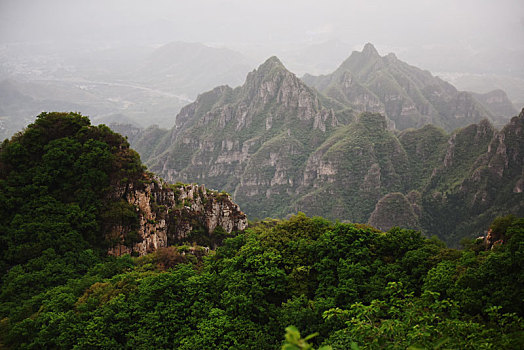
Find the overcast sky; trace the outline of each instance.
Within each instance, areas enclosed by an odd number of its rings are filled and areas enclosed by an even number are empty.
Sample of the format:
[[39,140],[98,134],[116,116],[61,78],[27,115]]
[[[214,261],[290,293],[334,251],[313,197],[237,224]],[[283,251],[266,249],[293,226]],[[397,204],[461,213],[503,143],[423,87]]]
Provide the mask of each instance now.
[[158,0],[0,0],[0,41],[5,42],[51,40],[130,41],[161,43],[175,40],[211,43],[250,43],[273,44],[289,42],[314,42],[329,39],[338,39],[351,42],[358,41],[394,45],[414,45],[452,43],[472,45],[496,45],[524,47],[524,1],[520,0],[370,0],[355,1],[341,0],[263,0],[259,1],[241,0],[194,0],[188,1]]
[[[508,72],[521,71],[517,68],[524,59],[524,0],[307,0],[58,0],[0,0],[0,44],[23,42],[50,42],[67,45],[73,49],[80,44],[126,44],[159,45],[174,41],[198,42],[216,46],[230,47],[246,53],[258,52],[257,60],[273,54],[280,54],[283,48],[298,48],[331,40],[341,41],[353,49],[359,49],[367,42],[373,42],[382,55],[392,51],[410,63],[438,71],[443,60],[464,60],[456,69],[468,68],[470,55],[484,55],[484,64],[479,66],[482,71],[491,60],[494,66],[506,65]],[[500,56],[487,57],[494,52]],[[510,55],[511,61],[503,62]]]

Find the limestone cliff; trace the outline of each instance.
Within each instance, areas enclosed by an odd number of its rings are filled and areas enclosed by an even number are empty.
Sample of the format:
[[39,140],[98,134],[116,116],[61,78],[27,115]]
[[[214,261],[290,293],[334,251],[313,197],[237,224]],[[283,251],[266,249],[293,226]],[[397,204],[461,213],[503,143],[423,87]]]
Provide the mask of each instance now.
[[[288,71],[276,57],[271,57],[257,69],[249,73],[244,84],[234,89],[226,86],[221,86],[199,95],[195,102],[183,108],[176,118],[176,126],[165,135],[157,138],[154,146],[144,141],[135,143],[148,160],[149,168],[170,181],[199,182],[211,187],[223,189],[234,194],[235,198],[247,212],[259,217],[274,215],[275,211],[285,214],[301,178],[301,171],[309,154],[322,143],[335,128],[346,123],[352,116],[350,112],[337,114],[335,110],[324,104],[320,95],[300,81],[294,74]],[[160,144],[167,141],[166,148]]]
[[120,198],[125,200],[135,211],[137,220],[132,225],[114,225],[108,235],[112,246],[108,249],[108,254],[119,255],[130,253],[144,255],[159,248],[183,242],[195,242],[205,245],[215,245],[223,238],[223,234],[244,230],[247,226],[247,217],[225,192],[219,192],[206,189],[204,185],[186,185],[182,184],[170,185],[151,175],[145,174],[143,179],[138,182],[131,182],[119,187],[112,195],[115,199]]

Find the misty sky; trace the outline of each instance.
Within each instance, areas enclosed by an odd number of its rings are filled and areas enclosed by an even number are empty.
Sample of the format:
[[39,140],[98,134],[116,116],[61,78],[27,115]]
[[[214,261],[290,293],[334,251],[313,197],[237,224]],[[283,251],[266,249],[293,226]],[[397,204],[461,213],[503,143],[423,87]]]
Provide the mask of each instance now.
[[154,43],[160,44],[174,40],[229,44],[233,43],[280,44],[291,42],[315,42],[332,39],[337,39],[349,42],[370,42],[390,46],[443,44],[447,43],[476,46],[487,45],[524,48],[524,0],[399,0],[366,1],[324,0],[320,1],[302,0],[193,0],[189,1],[151,0],[0,0],[0,39],[2,43],[22,41],[114,41]]
[[[354,50],[360,50],[367,41],[373,43],[382,55],[392,52],[407,62],[435,72],[444,71],[464,72],[469,69],[476,73],[493,72],[524,77],[524,4],[524,0],[268,0],[193,0],[189,1],[167,0],[0,0],[0,46],[15,43],[41,43],[58,44],[74,51],[76,47],[96,46],[137,45],[158,46],[175,41],[198,42],[213,46],[232,48],[250,57],[257,64],[271,55],[278,55],[296,73],[326,73],[333,69]],[[338,48],[334,45],[322,47],[324,57],[319,57],[312,45],[328,42],[341,42]],[[299,51],[309,45],[310,51]]]

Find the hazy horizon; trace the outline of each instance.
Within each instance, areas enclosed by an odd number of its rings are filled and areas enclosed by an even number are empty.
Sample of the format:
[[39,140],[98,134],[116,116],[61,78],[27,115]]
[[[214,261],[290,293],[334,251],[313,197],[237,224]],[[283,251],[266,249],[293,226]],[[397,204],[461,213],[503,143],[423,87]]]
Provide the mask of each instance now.
[[[477,55],[492,60],[494,64],[510,55],[515,55],[511,62],[501,61],[500,65],[509,65],[513,62],[524,61],[524,2],[516,0],[490,1],[418,1],[412,0],[392,1],[340,1],[330,0],[319,2],[307,0],[269,1],[260,2],[236,0],[198,0],[189,2],[120,0],[106,1],[30,0],[1,0],[0,5],[0,41],[2,45],[21,43],[43,43],[74,48],[90,45],[98,46],[133,45],[158,46],[174,41],[197,42],[211,46],[232,48],[258,61],[273,54],[287,53],[327,42],[340,47],[333,56],[350,55],[351,50],[359,49],[367,42],[372,42],[383,55],[393,51],[402,59],[431,70],[439,70],[434,55],[435,51],[453,55],[458,67],[469,67],[466,61]],[[518,69],[506,67],[507,74]]]
[[[285,1],[199,0],[188,2],[161,0],[0,0],[0,89],[5,92],[0,107],[0,134],[10,135],[25,125],[41,110],[78,110],[90,115],[97,122],[119,121],[144,126],[152,124],[172,126],[177,112],[202,93],[220,85],[240,86],[248,73],[275,54],[290,71],[300,77],[307,73],[314,75],[330,74],[355,50],[360,51],[367,42],[372,43],[382,56],[392,52],[402,61],[440,76],[461,90],[484,93],[497,89],[503,89],[516,109],[520,110],[524,104],[524,2],[520,0],[449,0],[435,1],[405,0],[395,1],[289,0]],[[157,50],[161,47],[176,42],[185,44],[176,44]],[[184,43],[198,43],[208,46],[188,45]]]

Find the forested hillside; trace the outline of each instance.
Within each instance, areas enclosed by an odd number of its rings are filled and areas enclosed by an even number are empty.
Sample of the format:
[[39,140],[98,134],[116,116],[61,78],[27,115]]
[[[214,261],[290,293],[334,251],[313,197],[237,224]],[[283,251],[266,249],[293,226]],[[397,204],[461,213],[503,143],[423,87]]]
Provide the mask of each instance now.
[[[286,220],[267,219],[244,226],[232,226],[243,221],[225,193],[208,192],[198,185],[166,185],[144,170],[139,158],[122,137],[104,126],[92,127],[87,118],[77,114],[53,113],[39,115],[35,123],[0,146],[0,238],[1,242],[0,347],[9,349],[72,348],[274,349],[301,342],[293,326],[305,335],[319,333],[306,341],[315,346],[328,345],[334,349],[427,348],[473,349],[486,348],[518,348],[523,342],[524,282],[522,273],[524,250],[524,219],[508,215],[495,219],[485,240],[463,240],[464,250],[449,249],[438,239],[427,239],[418,231],[396,228],[384,232],[363,224],[334,223],[320,217],[311,218],[301,213]],[[499,163],[501,152],[494,152],[487,160]],[[166,245],[157,244],[162,231],[166,233]],[[506,130],[506,141],[519,135]],[[187,225],[190,231],[177,231]]]
[[523,308],[522,253],[524,237],[524,221],[506,217],[502,225],[495,224],[505,243],[487,252],[483,243],[474,242],[464,251],[448,249],[440,242],[423,238],[417,231],[397,229],[384,233],[367,226],[348,224],[334,224],[322,219],[298,215],[287,221],[265,221],[226,241],[222,248],[206,253],[203,248],[183,246],[166,248],[141,258],[124,257],[103,259],[86,265],[85,273],[75,276],[63,276],[61,281],[30,298],[17,293],[21,287],[19,280],[31,278],[31,267],[5,280],[2,286],[2,344],[11,348],[64,348],[143,349],[158,348],[191,349],[211,348],[224,349],[278,349],[284,340],[284,328],[293,325],[305,335],[318,332],[309,342],[314,345],[329,344],[334,349],[433,348],[438,346],[449,349],[519,348],[523,340]]
[[[500,114],[512,111],[503,92],[480,96],[458,91],[452,86],[424,71],[398,60],[394,55],[380,56],[370,43],[362,52],[355,52],[331,75],[303,78],[308,86],[287,69],[277,57],[270,58],[247,76],[244,84],[234,89],[224,85],[202,94],[177,115],[175,126],[169,130],[153,127],[143,130],[129,126],[116,126],[117,130],[125,134],[151,170],[170,181],[196,182],[231,193],[232,197],[251,218],[282,217],[300,211],[334,220],[370,223],[386,230],[394,226],[421,230],[428,235],[435,234],[456,248],[461,238],[480,236],[495,217],[509,213],[524,216],[524,196],[522,192],[522,137],[514,137],[521,133],[524,114],[510,120]],[[503,157],[501,161],[488,161],[494,157]]]

